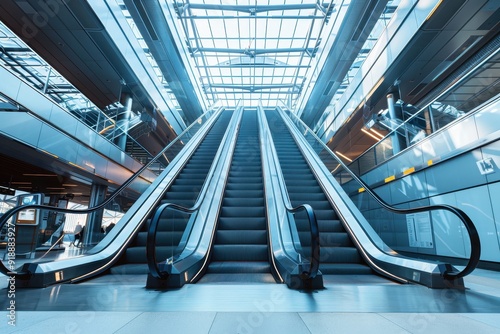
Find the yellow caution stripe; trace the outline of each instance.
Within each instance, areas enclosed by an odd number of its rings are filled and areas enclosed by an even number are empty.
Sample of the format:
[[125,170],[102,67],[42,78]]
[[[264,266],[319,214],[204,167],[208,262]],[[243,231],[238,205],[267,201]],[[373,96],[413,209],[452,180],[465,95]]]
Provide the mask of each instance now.
[[412,168],[409,168],[403,171],[403,175],[407,175],[412,173],[415,172],[415,167],[410,167]]
[[385,179],[385,183],[391,182],[391,181],[395,180],[395,175],[391,175],[393,176],[390,176],[386,178]]

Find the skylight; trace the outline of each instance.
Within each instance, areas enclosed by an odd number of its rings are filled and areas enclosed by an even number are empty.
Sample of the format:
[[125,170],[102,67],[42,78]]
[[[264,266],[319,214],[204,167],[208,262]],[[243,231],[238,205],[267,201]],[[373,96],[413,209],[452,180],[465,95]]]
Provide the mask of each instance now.
[[240,100],[244,106],[257,106],[260,99],[264,107],[277,106],[280,99],[292,106],[302,92],[305,79],[321,44],[321,32],[334,8],[333,1],[320,4],[315,0],[294,1],[274,0],[264,1],[185,0],[175,2],[176,11],[184,32],[187,46],[196,66],[200,84],[208,101],[212,103],[220,99],[224,105],[235,106]]

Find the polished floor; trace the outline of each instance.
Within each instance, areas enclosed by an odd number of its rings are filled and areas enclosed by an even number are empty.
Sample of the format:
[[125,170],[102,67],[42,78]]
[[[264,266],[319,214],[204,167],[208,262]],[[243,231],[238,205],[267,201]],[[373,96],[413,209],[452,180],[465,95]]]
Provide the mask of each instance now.
[[[216,283],[206,279],[206,283],[189,285],[177,290],[159,291],[145,289],[145,276],[127,276],[113,275],[103,276],[78,284],[66,284],[40,289],[17,289],[15,298],[1,298],[0,303],[3,315],[0,321],[0,333],[139,333],[143,332],[186,333],[403,333],[500,333],[500,273],[478,269],[465,279],[467,287],[465,291],[449,290],[435,290],[416,285],[400,285],[375,276],[330,276],[325,279],[325,289],[309,292],[289,290],[285,285],[266,283],[240,283],[230,282]],[[10,300],[15,300],[15,326],[10,325],[8,308]],[[7,296],[7,277],[3,276],[0,280],[2,296]]]

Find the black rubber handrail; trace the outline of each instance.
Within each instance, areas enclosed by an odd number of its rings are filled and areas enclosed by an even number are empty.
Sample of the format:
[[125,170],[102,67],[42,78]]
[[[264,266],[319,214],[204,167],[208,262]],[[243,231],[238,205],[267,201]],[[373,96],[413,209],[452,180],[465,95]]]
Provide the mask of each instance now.
[[[311,239],[311,257],[309,271],[303,272],[300,275],[303,280],[316,278],[319,269],[320,257],[319,228],[314,210],[309,204],[303,204],[299,205],[294,208],[291,207],[291,202],[286,191],[286,184],[280,171],[278,172],[281,185],[284,187],[283,196],[283,207],[289,212],[293,214],[304,209],[308,217],[310,227]],[[269,134],[270,140],[272,140],[272,136],[270,134],[270,130],[266,119],[261,101],[259,101],[259,113],[262,117],[261,118],[265,125],[266,130]],[[279,158],[274,154],[272,161],[277,171],[280,167],[276,164],[279,164]],[[272,146],[274,147],[274,142]]]
[[151,275],[156,278],[160,279],[164,279],[169,276],[167,272],[160,272],[158,264],[156,258],[156,238],[157,228],[163,212],[169,208],[178,211],[191,214],[197,211],[201,203],[201,200],[196,205],[191,208],[186,208],[182,206],[172,203],[165,203],[158,207],[151,221],[148,229],[146,249],[146,254],[148,266]]
[[[189,126],[178,136],[164,148],[152,159],[144,165],[120,186],[106,199],[101,203],[93,207],[85,209],[73,209],[61,208],[37,204],[24,205],[18,206],[9,210],[0,217],[0,231],[8,220],[11,217],[18,212],[28,209],[43,209],[61,213],[88,214],[104,208],[104,207],[112,202],[118,195],[121,191],[127,187],[139,176],[157,160],[186,133],[196,124],[200,124],[195,121]],[[29,271],[15,272],[7,268],[0,259],[0,272],[9,276],[14,276],[20,279],[30,278],[31,274]],[[220,107],[214,113],[214,115],[221,111],[224,108]],[[214,110],[210,110],[198,118],[199,119],[211,112]]]
[[318,272],[319,267],[320,251],[320,246],[319,229],[317,221],[316,216],[312,207],[308,204],[303,204],[293,208],[285,207],[287,211],[293,214],[303,210],[306,211],[307,216],[310,224],[311,244],[311,256],[309,270],[301,273],[300,275],[302,279],[312,279],[316,277]]
[[[199,210],[208,191],[208,184],[207,179],[214,176],[214,165],[212,162],[212,166],[208,173],[203,186],[194,205],[190,209],[174,203],[164,203],[157,208],[150,222],[148,230],[146,246],[146,256],[150,273],[154,278],[163,279],[167,278],[170,275],[166,272],[161,272],[156,259],[156,235],[159,222],[163,213],[166,209],[171,208],[177,211],[183,212],[191,214]],[[240,107],[239,102],[232,117],[236,114]],[[242,121],[239,119],[238,124]],[[217,153],[215,159],[217,159]]]
[[437,210],[445,210],[454,214],[462,221],[468,232],[471,245],[471,253],[467,265],[460,271],[446,271],[443,273],[443,277],[449,280],[453,280],[461,278],[471,273],[477,266],[480,260],[481,250],[481,245],[479,235],[474,224],[468,215],[459,208],[449,205],[442,204],[423,206],[408,209],[396,208],[388,204],[379,196],[362,180],[333,152],[325,145],[305,123],[294,114],[290,112],[288,114],[295,116],[296,120],[300,122],[317,141],[317,142],[321,144],[324,150],[330,154],[352,177],[355,180],[362,185],[366,193],[372,196],[381,206],[387,210],[395,213],[402,214],[425,212]]

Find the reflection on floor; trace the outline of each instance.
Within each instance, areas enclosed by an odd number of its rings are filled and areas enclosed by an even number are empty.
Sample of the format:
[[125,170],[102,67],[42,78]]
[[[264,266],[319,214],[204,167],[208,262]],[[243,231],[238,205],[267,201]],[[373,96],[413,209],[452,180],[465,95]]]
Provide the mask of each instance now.
[[[73,245],[70,241],[63,241],[60,245],[56,245],[49,247],[41,247],[36,251],[32,253],[24,255],[16,254],[16,258],[15,262],[17,267],[21,267],[25,263],[29,262],[30,263],[42,261],[49,261],[60,260],[75,257],[84,254],[93,247],[77,246]],[[2,248],[0,251],[0,259],[6,259],[6,249]]]
[[[416,285],[400,285],[376,276],[325,276],[325,289],[308,292],[291,290],[280,284],[256,284],[230,283],[218,284],[208,281],[203,284],[188,285],[180,289],[164,291],[148,290],[144,288],[146,279],[143,275],[106,275],[74,285],[65,284],[42,289],[24,289],[16,291],[16,327],[8,325],[8,312],[2,311],[4,315],[0,321],[0,333],[136,333],[140,331],[178,333],[413,333],[500,333],[500,273],[478,269],[465,279],[467,287],[466,291],[446,290],[435,290]],[[3,295],[7,295],[7,277],[0,277]],[[1,310],[6,310],[9,302],[6,298],[1,298],[0,303]]]

